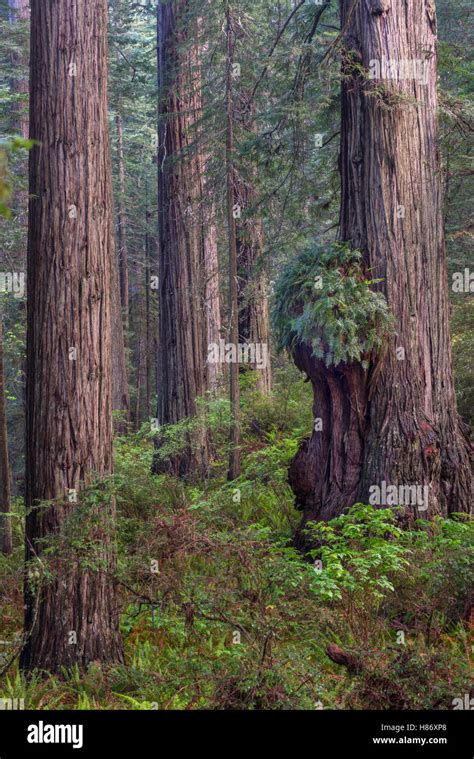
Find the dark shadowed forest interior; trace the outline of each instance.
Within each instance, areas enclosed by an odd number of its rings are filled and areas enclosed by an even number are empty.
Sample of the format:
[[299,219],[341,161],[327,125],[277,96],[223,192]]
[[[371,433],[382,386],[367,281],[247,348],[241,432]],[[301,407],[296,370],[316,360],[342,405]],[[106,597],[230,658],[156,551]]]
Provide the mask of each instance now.
[[469,1],[389,0],[0,0],[0,710],[453,710],[474,708],[470,663],[474,625],[471,426],[474,420],[473,91],[474,6]]

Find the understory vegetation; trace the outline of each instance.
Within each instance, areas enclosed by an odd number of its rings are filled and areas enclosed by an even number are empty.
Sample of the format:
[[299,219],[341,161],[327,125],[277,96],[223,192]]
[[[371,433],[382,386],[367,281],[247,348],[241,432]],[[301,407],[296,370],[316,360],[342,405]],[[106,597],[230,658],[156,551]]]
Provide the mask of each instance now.
[[[118,581],[120,590],[121,630],[125,645],[125,664],[109,666],[93,663],[85,675],[76,668],[57,676],[22,675],[12,659],[21,644],[22,612],[23,513],[20,501],[15,502],[13,558],[0,557],[4,604],[0,633],[0,669],[9,667],[1,680],[0,697],[24,700],[24,709],[445,709],[469,690],[469,580],[473,569],[472,525],[464,514],[415,524],[408,532],[399,526],[397,509],[376,509],[360,504],[330,523],[311,526],[316,548],[304,557],[290,542],[299,521],[287,479],[287,468],[301,438],[311,426],[309,389],[291,367],[279,369],[276,391],[267,399],[255,393],[250,375],[242,375],[245,438],[242,475],[231,484],[225,479],[226,453],[220,446],[208,482],[188,482],[150,473],[154,450],[151,427],[116,439],[115,473],[108,486],[117,503]],[[229,413],[226,400],[213,399],[202,405],[216,441],[225,436]],[[86,560],[91,551],[83,521],[72,545]],[[106,497],[104,488],[87,491],[83,506],[86,511]],[[183,430],[175,429],[168,446],[179,446]]]

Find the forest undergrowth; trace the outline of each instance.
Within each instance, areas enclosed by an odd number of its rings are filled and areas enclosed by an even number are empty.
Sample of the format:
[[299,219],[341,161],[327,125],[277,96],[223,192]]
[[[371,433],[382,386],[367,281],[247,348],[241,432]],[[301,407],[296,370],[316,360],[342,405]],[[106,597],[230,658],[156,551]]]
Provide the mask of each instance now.
[[[149,425],[115,440],[115,473],[106,488],[89,488],[70,531],[68,561],[71,547],[87,562],[92,548],[84,529],[86,514],[105,498],[115,497],[117,508],[118,583],[125,662],[111,667],[94,662],[84,674],[77,667],[54,676],[43,673],[21,675],[15,655],[21,645],[24,518],[21,498],[14,503],[14,556],[0,558],[4,609],[0,631],[0,698],[19,699],[24,709],[449,709],[469,691],[469,621],[472,599],[469,595],[474,556],[472,523],[462,514],[402,526],[397,509],[378,509],[360,504],[333,521],[312,526],[312,550],[303,556],[292,545],[292,536],[300,520],[287,479],[287,469],[302,437],[311,429],[311,392],[292,367],[280,367],[272,396],[263,398],[253,387],[253,373],[242,374],[243,474],[233,482],[226,481],[226,443],[229,420],[228,401],[218,396],[203,401],[200,415],[191,424],[205,423],[212,432],[215,455],[208,481],[185,481],[151,473],[154,431]],[[188,436],[187,422],[170,429],[161,455],[173,453]],[[51,545],[50,558],[61,562],[60,552]]]

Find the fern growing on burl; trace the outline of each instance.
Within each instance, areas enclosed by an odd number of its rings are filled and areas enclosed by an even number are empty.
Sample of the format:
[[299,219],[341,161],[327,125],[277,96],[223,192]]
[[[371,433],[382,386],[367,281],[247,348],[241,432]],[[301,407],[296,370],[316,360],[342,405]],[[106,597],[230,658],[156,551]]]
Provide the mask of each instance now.
[[379,352],[386,336],[393,331],[393,320],[383,293],[372,288],[382,280],[368,278],[363,264],[361,251],[351,249],[347,244],[335,242],[325,247],[306,249],[286,266],[276,287],[273,320],[278,349],[288,351],[291,355],[299,344],[311,345],[313,355],[328,366],[337,364],[359,362],[366,366],[368,358],[372,351]]

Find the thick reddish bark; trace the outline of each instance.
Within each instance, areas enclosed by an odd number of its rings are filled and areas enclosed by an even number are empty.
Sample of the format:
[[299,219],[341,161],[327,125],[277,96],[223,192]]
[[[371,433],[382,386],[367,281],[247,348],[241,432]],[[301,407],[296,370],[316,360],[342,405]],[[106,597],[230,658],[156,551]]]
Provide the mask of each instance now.
[[304,512],[304,521],[317,518],[327,520],[341,513],[344,508],[356,502],[360,488],[360,478],[364,452],[364,442],[367,426],[366,413],[367,401],[366,372],[357,364],[326,367],[323,361],[314,359],[308,346],[300,345],[294,353],[296,366],[311,379],[314,391],[313,414],[315,422],[315,428],[311,438],[304,440],[290,468],[289,480],[296,497],[296,506]]
[[[341,178],[341,239],[362,250],[367,269],[380,283],[394,317],[396,334],[387,341],[380,356],[372,359],[367,371],[358,366],[341,365],[329,369],[312,356],[308,346],[299,346],[294,359],[313,381],[315,417],[323,418],[323,431],[314,431],[310,441],[305,441],[291,466],[290,477],[306,519],[329,519],[358,500],[367,502],[376,484],[428,486],[427,508],[409,507],[421,516],[471,510],[470,448],[463,424],[457,414],[452,372],[448,293],[437,136],[436,33],[432,2],[416,0],[408,4],[399,0],[371,0],[357,3],[341,3],[342,27],[346,30],[342,93]],[[372,80],[358,71],[360,65],[368,72],[372,61],[384,58],[398,61],[423,61],[413,78]]]
[[[211,310],[216,314],[215,266],[217,262],[215,240],[210,238],[203,203],[203,157],[200,145],[200,120],[202,116],[201,74],[199,62],[198,21],[190,17],[189,0],[160,3],[158,18],[159,121],[158,147],[159,261],[160,282],[158,418],[160,425],[171,425],[196,414],[198,399],[211,387],[207,362],[209,332],[208,303],[212,301]],[[181,476],[195,471],[205,476],[209,461],[209,440],[203,427],[189,436],[189,443],[181,453],[164,463],[165,468]],[[156,457],[155,470],[160,470],[164,464]],[[211,250],[213,258],[205,261]]]
[[[29,297],[28,302],[27,358],[26,531],[25,627],[26,643],[21,655],[21,667],[55,671],[77,663],[81,667],[95,660],[119,662],[122,658],[115,587],[113,582],[114,558],[112,549],[114,504],[108,500],[94,508],[92,524],[81,516],[81,540],[94,539],[100,546],[89,560],[100,561],[100,567],[85,568],[74,548],[68,544],[66,554],[49,559],[44,552],[47,539],[59,535],[81,505],[80,493],[84,483],[107,477],[112,470],[111,288],[114,250],[113,208],[107,110],[107,2],[31,0],[31,70],[30,135],[41,144],[30,152],[30,190],[28,264]],[[33,508],[46,499],[56,501],[49,507]],[[51,578],[44,574],[45,564],[50,564]]]

